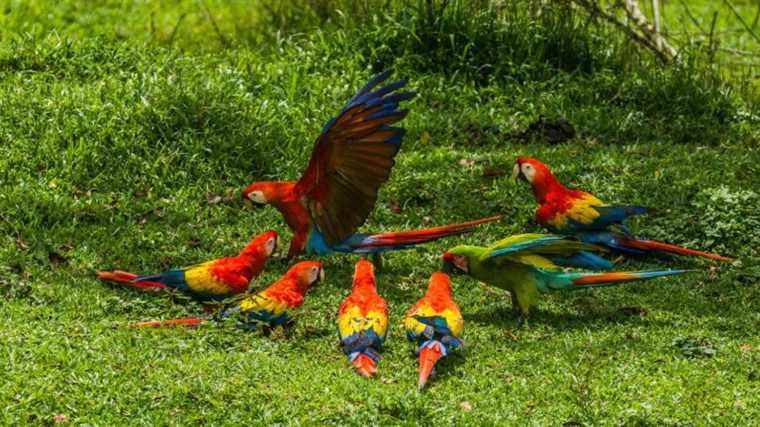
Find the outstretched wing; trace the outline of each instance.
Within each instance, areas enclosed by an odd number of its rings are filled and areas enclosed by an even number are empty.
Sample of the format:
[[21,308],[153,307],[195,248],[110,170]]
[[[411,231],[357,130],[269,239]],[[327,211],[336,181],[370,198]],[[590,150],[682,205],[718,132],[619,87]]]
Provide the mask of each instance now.
[[604,250],[603,248],[576,240],[572,240],[558,236],[547,234],[521,234],[504,239],[489,247],[487,252],[483,256],[483,261],[491,261],[498,262],[501,260],[532,264],[539,260],[533,257],[535,255],[553,257],[559,256],[564,257],[569,257],[584,251],[598,252]]
[[403,119],[408,111],[398,109],[399,103],[416,95],[412,92],[392,93],[406,84],[403,80],[388,85],[373,92],[374,88],[388,78],[390,72],[385,72],[375,77],[356,94],[338,116],[328,121],[316,142],[308,166],[295,188],[296,193],[305,198],[311,217],[329,245],[338,244],[355,232],[363,223],[375,205],[379,188],[388,179],[405,130],[390,125]]

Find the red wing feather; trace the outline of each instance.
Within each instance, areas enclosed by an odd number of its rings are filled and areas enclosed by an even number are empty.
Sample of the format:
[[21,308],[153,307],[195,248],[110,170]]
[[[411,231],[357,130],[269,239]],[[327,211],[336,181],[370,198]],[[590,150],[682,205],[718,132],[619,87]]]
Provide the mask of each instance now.
[[328,244],[337,244],[353,234],[364,222],[374,207],[380,186],[388,180],[405,129],[389,126],[404,118],[408,112],[398,109],[398,103],[412,97],[413,93],[392,93],[404,85],[403,81],[391,84],[374,92],[370,91],[390,75],[386,72],[376,77],[357,93],[338,116],[327,123],[315,145],[308,166],[295,188],[296,193],[304,198],[312,220],[324,236]]

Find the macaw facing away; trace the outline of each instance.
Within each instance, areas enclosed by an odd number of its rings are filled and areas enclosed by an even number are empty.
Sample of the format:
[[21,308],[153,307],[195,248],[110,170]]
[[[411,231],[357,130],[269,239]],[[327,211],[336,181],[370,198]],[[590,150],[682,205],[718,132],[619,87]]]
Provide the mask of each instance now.
[[624,254],[642,254],[661,252],[685,255],[693,255],[720,261],[732,261],[734,259],[717,254],[700,251],[654,240],[641,239],[632,235],[625,225],[625,221],[628,217],[647,213],[650,209],[642,206],[630,205],[609,205],[587,192],[568,188],[558,181],[546,165],[535,159],[524,157],[518,157],[513,172],[514,177],[522,179],[531,185],[535,198],[539,205],[536,215],[536,221],[554,233],[572,236],[584,242],[602,246]]
[[363,259],[356,263],[351,294],[344,299],[338,310],[338,330],[341,348],[354,366],[359,374],[365,377],[371,377],[376,373],[377,363],[381,357],[378,352],[384,343],[388,329],[388,311],[386,301],[377,292],[373,263]]
[[251,279],[259,275],[268,259],[276,248],[278,235],[275,231],[268,231],[255,237],[237,256],[217,259],[188,267],[151,275],[138,275],[118,270],[97,272],[100,280],[116,282],[140,289],[175,289],[184,293],[201,303],[210,302],[218,302],[230,297],[247,291]]
[[253,183],[243,190],[242,197],[258,205],[270,204],[279,211],[294,234],[288,253],[289,258],[303,253],[325,255],[337,252],[352,253],[378,253],[391,250],[402,249],[448,236],[463,233],[478,224],[499,219],[494,217],[471,222],[422,230],[374,234],[354,234],[365,221],[375,205],[379,188],[388,179],[405,131],[403,128],[389,126],[405,118],[408,111],[399,109],[399,103],[415,96],[413,92],[395,93],[407,83],[402,80],[374,90],[391,75],[387,71],[373,78],[354,96],[338,115],[325,125],[314,146],[308,166],[299,181],[270,181]]
[[537,303],[540,293],[615,285],[625,282],[645,280],[665,276],[681,274],[692,270],[676,270],[592,273],[588,272],[566,271],[551,260],[557,257],[567,259],[581,252],[587,252],[601,249],[593,245],[553,235],[541,234],[522,234],[506,238],[488,247],[462,245],[455,247],[444,253],[443,259],[447,268],[463,272],[487,284],[507,290],[511,293],[513,307],[518,314],[521,323],[528,314],[531,308]]
[[435,272],[431,276],[426,294],[407,311],[404,322],[407,338],[415,345],[415,353],[419,358],[419,371],[418,386],[421,390],[425,385],[438,360],[448,355],[450,351],[462,347],[461,337],[464,325],[464,321],[459,308],[452,296],[452,290],[449,276],[441,272]]
[[[317,282],[324,279],[324,273],[321,263],[312,261],[305,261],[296,264],[287,271],[282,277],[265,289],[257,293],[244,294],[227,303],[213,318],[220,320],[236,316],[241,328],[252,331],[264,327],[284,326],[292,321],[291,312],[302,305],[307,291]],[[133,327],[154,327],[180,325],[191,326],[206,322],[205,318],[190,317],[179,319],[135,323]]]

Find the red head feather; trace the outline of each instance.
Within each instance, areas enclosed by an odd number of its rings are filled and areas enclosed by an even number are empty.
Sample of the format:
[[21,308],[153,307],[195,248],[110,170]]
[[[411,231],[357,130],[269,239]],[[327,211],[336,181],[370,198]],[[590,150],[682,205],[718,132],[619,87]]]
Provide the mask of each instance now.
[[540,204],[545,201],[547,194],[557,191],[567,190],[556,178],[552,173],[547,165],[536,159],[528,157],[518,157],[516,161],[515,171],[515,175],[529,182],[532,187],[536,199]]
[[353,284],[353,291],[362,290],[371,290],[373,293],[376,292],[376,284],[374,268],[373,264],[365,259],[361,259],[356,263]]
[[262,181],[251,184],[242,191],[241,195],[243,199],[248,199],[257,204],[276,204],[293,199],[294,192],[292,192],[297,182],[291,181]]
[[270,230],[253,237],[249,244],[240,252],[240,257],[246,257],[267,258],[273,253],[276,248],[278,238],[278,234],[276,231]]
[[310,287],[324,277],[324,273],[320,262],[310,261],[305,261],[297,264],[290,268],[282,277],[263,292],[268,297],[278,301],[286,303],[290,308],[295,308],[302,304],[304,296]]

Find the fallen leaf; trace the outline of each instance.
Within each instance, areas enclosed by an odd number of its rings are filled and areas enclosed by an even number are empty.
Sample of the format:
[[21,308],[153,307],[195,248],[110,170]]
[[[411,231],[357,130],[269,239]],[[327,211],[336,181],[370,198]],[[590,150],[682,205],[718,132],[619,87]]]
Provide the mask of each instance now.
[[54,266],[58,266],[66,264],[69,261],[64,256],[55,251],[50,251],[48,254],[48,258],[50,263]]
[[193,248],[197,247],[200,245],[201,241],[200,239],[196,237],[192,237],[188,242],[187,245]]
[[504,176],[506,175],[506,171],[502,169],[498,168],[486,168],[483,172],[483,176],[486,177],[499,177]]
[[399,204],[396,200],[391,200],[388,204],[388,208],[394,213],[398,214],[402,213],[402,210],[400,205]]
[[511,330],[507,329],[508,330],[504,330],[504,335],[513,341],[518,341],[519,339]]
[[16,240],[16,244],[18,248],[25,251],[26,250],[29,248],[28,244],[23,238],[19,237]]
[[222,197],[218,195],[207,193],[206,196],[207,203],[210,205],[214,205],[219,203],[222,201]]
[[464,158],[459,160],[459,165],[469,167],[473,166],[476,162],[474,159],[468,159]]
[[460,407],[463,411],[468,412],[469,412],[472,410],[472,406],[470,402],[466,401],[464,401],[460,403]]
[[54,423],[58,424],[59,423],[63,423],[67,421],[68,421],[68,419],[67,415],[63,414],[56,414],[53,418]]
[[632,306],[627,307],[623,307],[618,309],[618,313],[619,313],[625,316],[637,316],[642,317],[647,316],[648,312],[645,308]]
[[753,349],[752,345],[745,343],[743,344],[742,344],[738,347],[744,352],[749,352],[753,350]]

